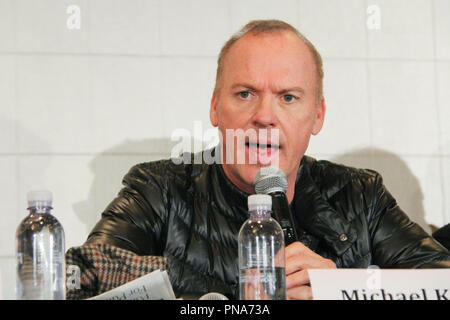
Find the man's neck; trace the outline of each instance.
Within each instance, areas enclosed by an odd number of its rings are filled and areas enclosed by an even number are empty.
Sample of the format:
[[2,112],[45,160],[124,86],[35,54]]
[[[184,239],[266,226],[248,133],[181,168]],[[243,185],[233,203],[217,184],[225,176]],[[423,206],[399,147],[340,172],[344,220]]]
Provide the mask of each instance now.
[[292,178],[293,177],[288,177],[288,186],[286,192],[286,196],[288,200],[288,203],[291,204],[292,200],[293,200],[295,191],[296,175]]
[[255,192],[254,187],[253,185],[249,185],[232,172],[227,165],[221,164],[223,170],[227,178],[239,189],[244,192],[248,194],[254,194]]
[[[222,164],[222,167],[225,174],[228,179],[239,189],[244,192],[248,194],[255,194],[254,185],[249,185],[242,180],[231,172],[227,166]],[[288,186],[286,192],[286,196],[290,205],[294,197],[295,189],[295,185],[297,176],[297,172],[295,172],[296,174],[289,177],[287,177],[288,182]]]

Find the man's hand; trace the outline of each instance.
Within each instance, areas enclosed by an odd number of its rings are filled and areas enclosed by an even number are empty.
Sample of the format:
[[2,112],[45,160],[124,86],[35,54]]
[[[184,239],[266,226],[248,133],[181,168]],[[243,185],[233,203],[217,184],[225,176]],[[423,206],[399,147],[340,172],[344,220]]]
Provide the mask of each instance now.
[[303,300],[312,300],[312,291],[309,284],[310,282],[309,275],[306,269],[332,269],[337,267],[332,260],[324,258],[311,250],[300,242],[296,241],[285,248],[286,268],[286,279],[287,297],[288,299]]

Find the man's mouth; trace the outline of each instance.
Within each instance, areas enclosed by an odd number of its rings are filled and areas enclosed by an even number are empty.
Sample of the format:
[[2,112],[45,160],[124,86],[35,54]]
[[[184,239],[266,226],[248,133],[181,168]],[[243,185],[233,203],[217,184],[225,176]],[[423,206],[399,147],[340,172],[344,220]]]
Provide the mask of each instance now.
[[252,148],[267,149],[272,149],[276,150],[280,149],[280,146],[275,144],[265,144],[256,142],[252,142],[248,141],[245,143],[248,148]]
[[248,141],[244,144],[246,145],[246,149],[248,157],[248,164],[274,165],[278,166],[279,161],[279,157],[280,145],[271,143],[263,143]]

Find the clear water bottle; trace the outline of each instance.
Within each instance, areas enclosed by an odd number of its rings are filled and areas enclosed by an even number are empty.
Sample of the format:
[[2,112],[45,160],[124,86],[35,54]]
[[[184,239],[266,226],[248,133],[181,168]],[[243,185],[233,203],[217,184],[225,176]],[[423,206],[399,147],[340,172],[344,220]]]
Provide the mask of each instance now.
[[64,230],[58,220],[51,214],[52,204],[52,193],[49,191],[30,191],[27,195],[29,215],[24,219],[18,227],[16,233],[16,248],[17,270],[16,295],[19,300],[65,300],[65,249]]
[[284,241],[283,231],[277,221],[271,218],[271,196],[258,194],[247,197],[250,217],[242,226],[239,232],[238,240],[239,262],[239,289],[240,300],[286,300],[286,283],[285,264]]

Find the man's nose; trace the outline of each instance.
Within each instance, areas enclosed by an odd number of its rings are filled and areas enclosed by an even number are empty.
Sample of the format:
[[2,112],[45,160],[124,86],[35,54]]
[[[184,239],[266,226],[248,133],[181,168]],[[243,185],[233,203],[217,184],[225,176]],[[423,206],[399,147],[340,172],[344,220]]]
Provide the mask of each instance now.
[[255,110],[252,119],[253,125],[258,128],[263,127],[271,127],[275,125],[276,118],[274,112],[274,107],[275,105],[270,96],[262,96],[260,100],[255,107]]

